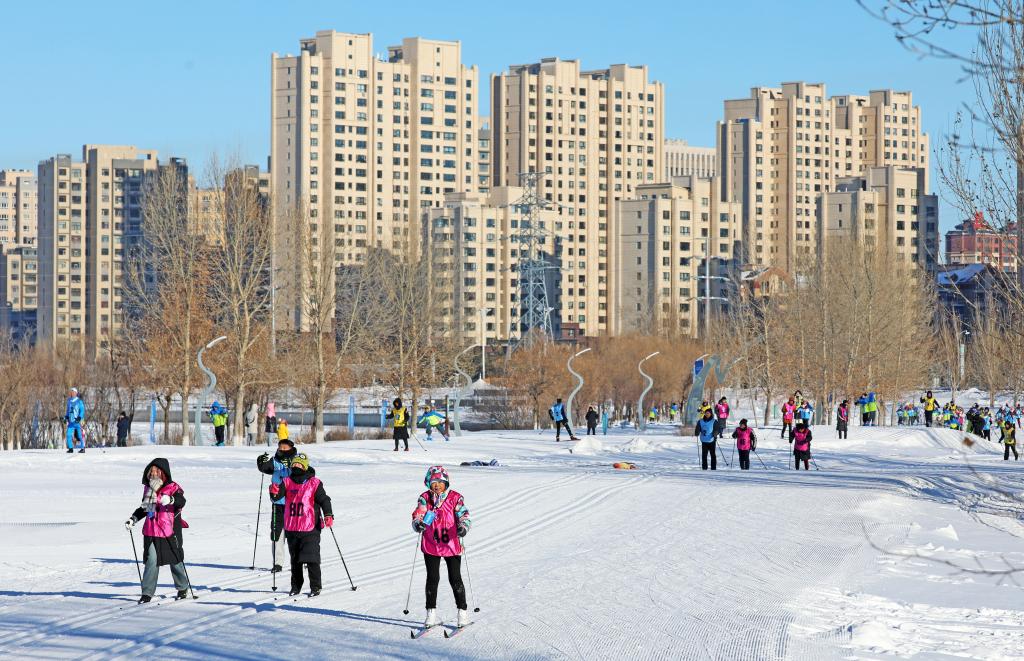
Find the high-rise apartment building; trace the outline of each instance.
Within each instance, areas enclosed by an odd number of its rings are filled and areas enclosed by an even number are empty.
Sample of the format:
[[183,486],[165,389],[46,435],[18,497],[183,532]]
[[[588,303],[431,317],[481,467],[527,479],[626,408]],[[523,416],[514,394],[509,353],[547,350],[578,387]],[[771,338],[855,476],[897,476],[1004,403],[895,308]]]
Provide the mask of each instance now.
[[477,68],[462,65],[460,42],[409,38],[380,56],[374,52],[372,35],[319,31],[315,37],[301,40],[299,55],[273,56],[271,66],[271,172],[275,226],[275,269],[279,280],[278,321],[302,328],[302,290],[305,285],[303,240],[310,236],[318,241],[312,253],[319,259],[322,251],[331,251],[336,265],[361,263],[367,247],[382,248],[400,254],[416,254],[422,210],[441,206],[447,193],[478,190],[477,164],[479,83]]
[[16,245],[7,247],[0,255],[0,324],[0,329],[4,340],[9,338],[16,342],[26,341],[30,342],[34,341],[36,324],[38,288],[38,272],[37,249],[35,245]]
[[511,66],[508,71],[491,77],[492,186],[518,186],[520,173],[543,172],[537,193],[559,215],[550,231],[557,240],[555,257],[561,262],[561,323],[592,337],[608,332],[610,241],[614,234],[616,201],[633,197],[638,186],[660,182],[664,172],[663,84],[649,80],[646,66],[613,65],[603,70],[582,71],[579,62],[547,58],[537,63]]
[[0,170],[0,251],[17,246],[33,245],[36,241],[37,231],[38,202],[36,176],[29,170]]
[[863,176],[869,168],[889,165],[904,168],[921,168],[925,174],[921,192],[928,193],[929,140],[922,130],[920,107],[914,106],[911,93],[888,90],[872,91],[866,96],[826,96],[825,85],[795,82],[776,88],[754,87],[749,98],[726,101],[724,118],[717,126],[717,166],[722,180],[722,198],[742,204],[742,237],[745,249],[744,262],[754,265],[776,265],[792,273],[801,259],[812,256],[817,247],[816,202],[821,195],[834,189],[840,177]]
[[821,194],[818,204],[821,217],[818,254],[825,255],[837,239],[851,239],[858,244],[876,249],[884,248],[892,251],[898,260],[915,263],[930,270],[937,268],[939,254],[938,197],[923,192],[928,176],[923,168],[909,168],[887,166],[868,168],[862,177],[840,177],[835,183],[835,190]]
[[491,181],[492,177],[491,170],[491,151],[492,135],[489,116],[481,116],[478,121],[477,169],[478,183],[477,191],[484,193],[488,192],[491,186]]
[[720,201],[716,179],[681,177],[667,183],[638,186],[634,198],[618,201],[618,219],[611,252],[611,334],[616,335],[632,332],[676,332],[694,337],[703,336],[701,323],[708,308],[713,315],[724,311],[722,300],[733,294],[727,279],[739,252],[739,204]]
[[716,147],[698,147],[689,145],[686,140],[674,139],[666,139],[664,148],[665,160],[665,176],[670,179],[675,177],[692,176],[706,178],[714,177],[716,173]]
[[[66,154],[58,155],[40,163],[38,170],[39,213],[38,264],[39,271],[38,324],[37,340],[43,345],[56,346],[58,342],[70,342],[94,358],[110,346],[123,326],[122,304],[125,284],[125,259],[127,250],[142,240],[143,194],[146,177],[158,171],[157,152],[128,146],[84,145],[81,161]],[[184,162],[176,159],[171,166],[182,167]]]

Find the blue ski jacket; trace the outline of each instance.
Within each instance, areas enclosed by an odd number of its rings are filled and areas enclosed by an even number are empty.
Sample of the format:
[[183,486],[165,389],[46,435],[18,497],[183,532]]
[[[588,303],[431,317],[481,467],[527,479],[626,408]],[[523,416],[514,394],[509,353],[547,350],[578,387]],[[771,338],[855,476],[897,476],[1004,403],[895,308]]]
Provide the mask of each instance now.
[[694,435],[698,436],[702,443],[710,443],[714,441],[715,422],[714,418],[706,420],[702,418],[696,424]]

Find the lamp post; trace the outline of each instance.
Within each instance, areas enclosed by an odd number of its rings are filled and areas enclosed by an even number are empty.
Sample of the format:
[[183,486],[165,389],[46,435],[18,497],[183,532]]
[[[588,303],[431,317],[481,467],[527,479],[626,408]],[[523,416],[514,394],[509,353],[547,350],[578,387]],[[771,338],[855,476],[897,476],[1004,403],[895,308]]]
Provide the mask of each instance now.
[[[207,397],[214,391],[217,381],[215,374],[204,365],[202,358],[203,352],[207,349],[228,338],[225,336],[220,336],[209,343],[199,350],[197,357],[198,364],[201,370],[207,375],[208,381],[207,387],[201,392],[194,418],[194,442],[197,446],[201,438],[201,417],[203,408]],[[183,413],[183,421],[187,419],[184,411]]]
[[570,430],[574,424],[572,413],[572,406],[574,398],[583,385],[584,381],[583,377],[572,368],[572,363],[575,358],[591,350],[591,348],[586,348],[572,355],[567,361],[567,370],[577,379],[577,384],[571,393],[567,401],[566,412],[566,418],[570,425]]
[[970,331],[968,330],[961,331],[958,354],[959,360],[959,378],[961,386],[964,379],[965,371],[965,348],[966,336],[970,335]]
[[[461,426],[460,421],[459,406],[464,392],[460,388],[456,390],[454,406],[452,417],[453,417],[454,436],[461,436]],[[457,373],[465,378],[467,385],[467,393],[471,392],[472,382],[471,378],[468,373],[461,369],[458,364],[459,358],[476,347],[478,345],[474,344],[469,346],[458,354],[453,361],[453,365]]]
[[486,315],[491,313],[494,309],[492,308],[480,308],[480,332],[481,362],[481,381],[486,380],[486,344],[487,340],[486,336],[485,319]]
[[643,401],[645,396],[653,386],[653,378],[643,371],[642,366],[646,361],[655,356],[660,354],[659,350],[642,359],[638,364],[638,372],[646,379],[647,384],[642,392],[638,401],[639,429],[646,430],[646,418],[643,407]]

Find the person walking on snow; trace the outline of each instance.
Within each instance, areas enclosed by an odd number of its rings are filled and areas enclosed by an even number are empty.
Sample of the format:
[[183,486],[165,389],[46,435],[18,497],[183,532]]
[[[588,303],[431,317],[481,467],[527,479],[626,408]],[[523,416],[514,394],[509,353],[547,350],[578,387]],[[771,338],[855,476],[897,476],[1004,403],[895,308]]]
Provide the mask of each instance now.
[[800,422],[790,435],[790,440],[793,444],[793,449],[795,460],[795,469],[799,470],[801,461],[804,461],[805,470],[809,470],[810,452],[810,445],[812,438],[811,430],[805,423]]
[[1011,420],[1010,420],[1003,423],[1003,439],[1002,441],[1004,445],[1004,461],[1009,459],[1009,455],[1012,449],[1015,462],[1019,459],[1018,451],[1016,449],[1015,429],[1016,431],[1015,423]]
[[805,425],[810,426],[813,415],[814,408],[808,400],[804,400],[803,404],[799,408],[797,412],[799,418]]
[[211,406],[209,412],[210,417],[215,430],[216,446],[223,446],[225,442],[225,431],[228,418],[228,410],[221,405],[217,400]]
[[716,439],[723,437],[726,430],[728,417],[730,413],[730,408],[726,398],[722,397],[715,406],[715,420],[716,424],[715,433]]
[[276,404],[272,401],[268,401],[266,408],[265,428],[266,440],[266,445],[270,447],[272,435],[276,436],[278,424],[276,414]]
[[717,470],[717,458],[716,454],[717,450],[715,433],[716,425],[711,408],[704,411],[703,417],[697,421],[693,435],[698,437],[701,444],[700,448],[701,452],[701,462],[702,470],[708,470],[708,456],[710,453],[710,470]]
[[394,451],[399,451],[399,440],[404,441],[404,447],[405,451],[409,451],[409,442],[408,421],[409,413],[407,408],[403,406],[402,400],[399,397],[393,400],[391,409],[386,416],[386,419],[393,420],[393,439],[395,444]]
[[127,440],[130,434],[131,425],[133,420],[134,411],[130,417],[123,409],[119,414],[116,423],[116,443],[117,447],[127,447]]
[[302,564],[307,567],[311,597],[319,595],[322,589],[320,546],[321,529],[333,527],[333,514],[330,497],[326,493],[322,482],[318,479],[305,454],[297,454],[292,460],[288,477],[283,479],[281,485],[271,484],[270,491],[272,497],[277,497],[283,493],[285,500],[284,530],[290,553],[291,587],[289,595],[298,595],[303,586]]
[[183,490],[172,479],[168,459],[155,457],[144,469],[141,482],[144,486],[142,503],[124,524],[129,531],[140,520],[145,519],[143,530],[144,541],[143,558],[145,567],[142,582],[142,594],[139,600],[140,605],[150,602],[156,590],[160,566],[169,565],[177,592],[175,600],[185,599],[190,586],[184,566],[182,529],[189,527],[180,514],[186,502]]
[[844,399],[837,408],[837,424],[836,428],[840,439],[848,439],[849,409],[848,400]]
[[458,612],[456,625],[460,628],[469,624],[468,607],[465,588],[461,576],[461,558],[464,551],[461,540],[469,531],[471,523],[468,509],[461,494],[449,489],[450,483],[448,474],[443,466],[433,466],[427,469],[424,482],[428,489],[419,496],[416,507],[412,514],[412,526],[414,531],[421,535],[420,547],[423,554],[427,573],[425,589],[426,609],[425,627],[433,627],[440,623],[436,613],[437,592],[440,580],[440,561],[444,558],[450,585],[453,591]]
[[587,429],[587,435],[596,435],[596,430],[599,418],[598,414],[592,406],[589,406],[585,417]]
[[938,403],[931,390],[929,390],[924,397],[920,398],[920,402],[924,404],[925,426],[931,428],[933,416],[938,407]]
[[[278,450],[272,458],[265,452],[257,458],[257,467],[260,472],[272,476],[272,485],[281,485],[290,474],[291,463],[297,453],[294,443],[286,438],[278,441]],[[271,572],[280,572],[282,568],[281,564],[286,556],[286,542],[283,534],[285,515],[285,495],[280,493],[276,496],[271,495],[272,506],[270,535],[272,546],[273,567]]]
[[73,387],[69,391],[69,395],[66,405],[66,411],[63,419],[66,425],[66,435],[67,453],[73,453],[76,446],[76,437],[79,449],[79,453],[84,453],[85,449],[84,433],[82,429],[82,425],[85,415],[85,409],[84,404],[79,397],[77,388]]
[[750,452],[756,448],[756,436],[752,428],[748,427],[747,419],[741,419],[738,426],[733,432],[732,437],[736,439],[736,448],[739,455],[739,464],[741,470],[749,470],[750,466]]
[[444,425],[446,418],[434,409],[433,405],[428,403],[425,410],[418,418],[417,424],[425,426],[426,432],[426,441],[432,441],[431,432],[436,427],[446,442],[451,440],[444,430]]
[[580,440],[574,434],[567,419],[564,405],[561,398],[557,398],[555,404],[549,408],[549,416],[555,424],[556,430],[556,442],[560,442],[560,436],[561,428],[564,426],[572,441]]
[[787,430],[792,433],[794,419],[797,406],[793,397],[792,396],[782,405],[782,421],[783,423],[780,438],[785,437]]

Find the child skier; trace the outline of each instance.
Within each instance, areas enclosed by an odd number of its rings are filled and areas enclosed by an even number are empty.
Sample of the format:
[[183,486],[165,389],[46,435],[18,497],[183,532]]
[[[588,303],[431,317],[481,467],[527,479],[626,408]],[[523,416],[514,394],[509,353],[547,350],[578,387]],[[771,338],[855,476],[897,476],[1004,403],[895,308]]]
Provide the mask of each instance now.
[[756,437],[753,431],[748,425],[747,419],[741,419],[738,426],[733,432],[732,437],[736,439],[736,446],[739,457],[740,470],[749,470],[750,466],[750,451],[756,449]]
[[392,404],[392,408],[385,417],[389,420],[394,420],[393,425],[393,439],[395,444],[394,451],[399,451],[399,441],[404,441],[405,451],[409,451],[409,447],[408,418],[409,414],[408,409],[404,407],[400,398],[395,398]]
[[276,432],[278,441],[290,439],[290,435],[287,420],[282,417],[276,423]]
[[143,556],[145,567],[142,583],[142,594],[138,603],[149,603],[156,589],[160,566],[169,565],[177,592],[175,600],[186,599],[190,585],[183,562],[182,529],[189,526],[180,516],[181,509],[185,506],[185,496],[180,486],[172,480],[168,459],[156,458],[149,463],[143,471],[142,480],[144,490],[142,503],[124,524],[129,531],[140,520],[145,519],[143,530],[144,541]]
[[1004,436],[1003,440],[1004,446],[1004,460],[1008,460],[1011,449],[1013,453],[1015,461],[1019,459],[1018,451],[1016,450],[1015,433],[1016,426],[1012,420],[1007,422],[1003,423],[1003,432]]
[[787,428],[792,435],[793,423],[797,406],[793,397],[791,396],[787,402],[783,404],[782,408],[783,420],[783,424],[780,438],[785,437]]
[[797,413],[799,418],[805,425],[810,426],[812,417],[813,417],[814,408],[809,401],[805,399],[802,405],[798,409]]
[[222,406],[218,401],[214,401],[209,411],[209,415],[214,426],[216,442],[215,446],[223,446],[225,442],[225,431],[228,418],[228,409]]
[[836,428],[840,439],[848,439],[849,407],[848,400],[843,400],[837,409],[837,426]]
[[432,404],[427,403],[425,411],[418,417],[417,424],[425,426],[426,432],[426,441],[432,441],[431,433],[436,427],[446,442],[451,440],[444,430],[444,425],[446,418],[437,411],[435,409]]
[[805,423],[800,422],[790,435],[790,440],[793,444],[795,460],[795,469],[799,470],[801,461],[803,461],[805,470],[809,470],[810,452],[810,445],[812,438],[812,434],[810,429]]
[[730,408],[725,397],[722,397],[718,402],[715,407],[716,428],[715,432],[716,438],[722,438],[726,430],[727,422],[730,412]]
[[[278,440],[278,450],[272,458],[266,453],[257,458],[257,467],[260,472],[272,476],[272,484],[281,485],[284,479],[290,475],[290,466],[297,453],[294,443],[288,438]],[[283,493],[272,497],[271,532],[273,565],[272,572],[280,572],[282,568],[281,564],[285,558],[286,546],[285,538],[283,534],[285,514],[285,498]]]
[[702,418],[697,421],[693,435],[698,437],[700,441],[702,471],[708,469],[708,455],[710,455],[711,470],[717,470],[716,443],[715,433],[716,425],[713,415],[711,408],[705,410]]
[[321,528],[333,526],[333,516],[330,499],[305,454],[298,454],[291,460],[290,475],[282,480],[281,485],[271,483],[270,490],[271,496],[276,498],[283,490],[285,501],[284,529],[289,549],[291,564],[291,595],[298,595],[303,586],[302,564],[306,565],[309,576],[310,598],[319,595],[322,588],[322,581],[320,565],[320,544]]
[[421,547],[427,572],[425,589],[426,601],[426,615],[424,627],[429,628],[439,624],[436,609],[437,592],[440,579],[440,562],[444,557],[449,581],[453,591],[458,611],[457,626],[461,628],[469,624],[468,611],[465,588],[461,576],[461,557],[464,551],[460,540],[467,534],[471,524],[468,510],[460,493],[449,489],[450,481],[447,471],[441,466],[433,466],[427,469],[424,482],[428,489],[420,495],[412,517],[412,529],[421,535]]

